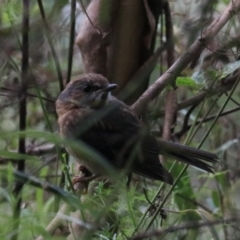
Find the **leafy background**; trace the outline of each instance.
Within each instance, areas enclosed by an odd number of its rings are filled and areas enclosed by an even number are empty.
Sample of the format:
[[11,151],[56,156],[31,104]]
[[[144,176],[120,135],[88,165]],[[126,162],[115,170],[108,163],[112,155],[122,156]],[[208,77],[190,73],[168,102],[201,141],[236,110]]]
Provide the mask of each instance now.
[[[70,180],[74,172],[74,163],[72,159],[66,164],[68,157],[62,148],[63,144],[75,144],[65,142],[58,137],[57,122],[54,103],[69,76],[69,72],[74,76],[81,74],[85,69],[78,45],[72,43],[84,23],[85,15],[83,5],[87,9],[88,1],[77,2],[75,15],[71,18],[74,1],[31,1],[29,9],[30,16],[29,41],[27,47],[29,51],[28,76],[23,74],[23,60],[24,44],[22,40],[22,27],[23,9],[22,2],[14,0],[0,1],[0,43],[1,47],[0,58],[0,169],[1,173],[0,202],[0,235],[2,239],[126,239],[136,234],[158,229],[166,230],[162,239],[239,239],[238,213],[239,207],[239,103],[240,91],[237,78],[233,89],[223,84],[224,80],[238,71],[240,63],[238,59],[239,37],[239,15],[229,21],[198,58],[194,59],[176,80],[176,96],[179,102],[183,103],[202,92],[207,92],[207,98],[201,98],[196,107],[191,109],[194,104],[179,108],[172,130],[172,136],[184,143],[194,147],[199,147],[217,154],[220,160],[215,174],[207,174],[191,167],[183,174],[174,189],[157,182],[136,178],[127,191],[125,180],[121,179],[111,186],[107,186],[101,182],[92,183],[89,193],[81,197],[72,190]],[[226,9],[228,1],[170,1],[170,8],[173,27],[174,61],[192,44],[213,19]],[[128,84],[119,82],[121,92],[115,93],[131,105],[168,67],[166,53],[159,54],[154,58],[150,58],[166,39],[164,34],[167,30],[160,10],[155,34],[151,41],[152,52],[145,53],[143,48],[134,71],[126,78],[124,67],[120,63],[120,72],[112,72],[110,80],[115,82],[127,79]],[[165,99],[173,86],[169,85],[150,106],[147,116],[153,132],[157,136],[161,135],[164,122]],[[164,162],[176,179],[185,167],[170,160]],[[199,224],[194,228],[188,226],[192,223],[200,223],[212,220],[216,224],[208,224],[202,229]],[[23,136],[25,143],[25,154],[19,150],[19,141]],[[26,99],[26,115],[21,110],[22,99]],[[114,34],[121,26],[116,24],[112,27],[110,34]],[[26,119],[26,129],[19,128],[21,119]],[[24,173],[13,171],[24,163]],[[141,38],[133,31],[129,35],[134,39]],[[119,53],[116,43],[114,58],[118,59]],[[108,16],[107,9],[103,8],[102,16]],[[123,26],[128,26],[128,21],[121,19]],[[218,115],[221,109],[227,113],[223,116]],[[76,21],[72,38],[73,18]],[[122,32],[120,38],[130,38]],[[22,186],[18,192],[16,181]],[[134,239],[145,239],[141,234]],[[138,85],[147,76],[148,81]],[[133,15],[132,18],[140,18],[144,16]],[[45,18],[40,10],[43,5]],[[123,59],[128,59],[130,55],[123,55]],[[132,1],[137,5],[143,1]],[[71,57],[74,63],[69,67]],[[142,85],[140,91],[136,86]],[[170,230],[179,226],[183,228]],[[185,119],[190,127],[184,124]]]

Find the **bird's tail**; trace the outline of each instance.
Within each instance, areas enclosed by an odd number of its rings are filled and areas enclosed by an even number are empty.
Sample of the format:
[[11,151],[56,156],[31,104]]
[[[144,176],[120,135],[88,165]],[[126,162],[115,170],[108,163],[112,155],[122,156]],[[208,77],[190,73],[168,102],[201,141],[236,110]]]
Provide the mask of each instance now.
[[217,163],[218,159],[217,155],[208,152],[183,145],[168,141],[160,140],[158,140],[160,154],[166,156],[168,156],[175,159],[179,161],[196,167],[206,171],[209,172],[213,173],[213,166],[208,163],[210,163],[215,164],[213,163]]

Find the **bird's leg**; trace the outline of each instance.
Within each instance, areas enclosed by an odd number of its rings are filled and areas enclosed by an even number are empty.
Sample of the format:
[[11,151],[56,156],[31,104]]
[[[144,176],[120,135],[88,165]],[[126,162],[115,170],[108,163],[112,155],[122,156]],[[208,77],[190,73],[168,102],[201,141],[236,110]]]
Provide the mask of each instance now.
[[86,194],[88,190],[88,186],[89,182],[95,179],[101,175],[97,174],[93,174],[85,167],[81,165],[80,167],[79,165],[79,169],[82,173],[82,176],[75,176],[72,181],[73,185],[75,185],[77,183],[81,183],[85,184],[85,189],[84,193]]
[[78,177],[80,176],[75,176],[73,180],[73,184],[77,183],[78,182],[87,183],[87,184],[91,181],[101,176],[98,174],[94,174],[88,177],[82,176]]

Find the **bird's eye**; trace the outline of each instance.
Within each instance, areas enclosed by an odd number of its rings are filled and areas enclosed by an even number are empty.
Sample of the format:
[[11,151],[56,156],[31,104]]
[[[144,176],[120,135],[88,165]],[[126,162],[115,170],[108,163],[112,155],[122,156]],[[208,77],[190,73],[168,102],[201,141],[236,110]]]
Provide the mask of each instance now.
[[83,90],[84,92],[89,93],[92,89],[93,88],[89,85],[88,85],[84,87]]

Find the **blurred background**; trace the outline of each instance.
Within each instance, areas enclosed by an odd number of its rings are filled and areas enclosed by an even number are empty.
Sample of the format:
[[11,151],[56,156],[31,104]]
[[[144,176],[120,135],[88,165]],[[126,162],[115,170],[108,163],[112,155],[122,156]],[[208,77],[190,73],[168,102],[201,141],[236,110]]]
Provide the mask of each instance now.
[[[155,0],[97,0],[89,1],[43,0],[33,1],[1,0],[0,5],[0,159],[1,180],[0,191],[0,235],[2,239],[130,239],[133,235],[162,227],[166,229],[180,225],[184,228],[174,230],[163,235],[160,239],[239,239],[239,182],[240,171],[239,158],[239,118],[240,101],[239,74],[239,32],[240,28],[239,13],[232,17],[216,36],[211,41],[206,43],[204,50],[196,53],[186,66],[145,109],[134,108],[136,101],[191,46],[226,8],[230,1],[222,0],[203,1],[183,0],[173,1]],[[78,207],[81,211],[76,214],[72,201],[73,195],[68,178],[73,176],[74,164],[63,148],[63,142],[59,139],[55,103],[56,98],[71,78],[89,72],[101,73],[111,81],[118,84],[118,88],[114,93],[117,97],[133,107],[157,138],[161,137],[215,153],[219,156],[219,164],[215,165],[216,174],[208,174],[192,167],[183,173],[184,166],[171,160],[161,159],[175,178],[182,174],[174,189],[160,183],[133,177],[133,182],[127,191],[125,181],[108,188],[101,182],[94,183],[89,194],[85,195]],[[195,223],[210,221],[217,222],[204,228],[188,228],[188,224],[194,221]],[[54,227],[49,226],[59,213]],[[50,190],[43,182],[51,183]],[[224,224],[224,219],[229,219],[228,224]],[[23,172],[21,176],[13,171]],[[68,205],[67,211],[61,210]]]

